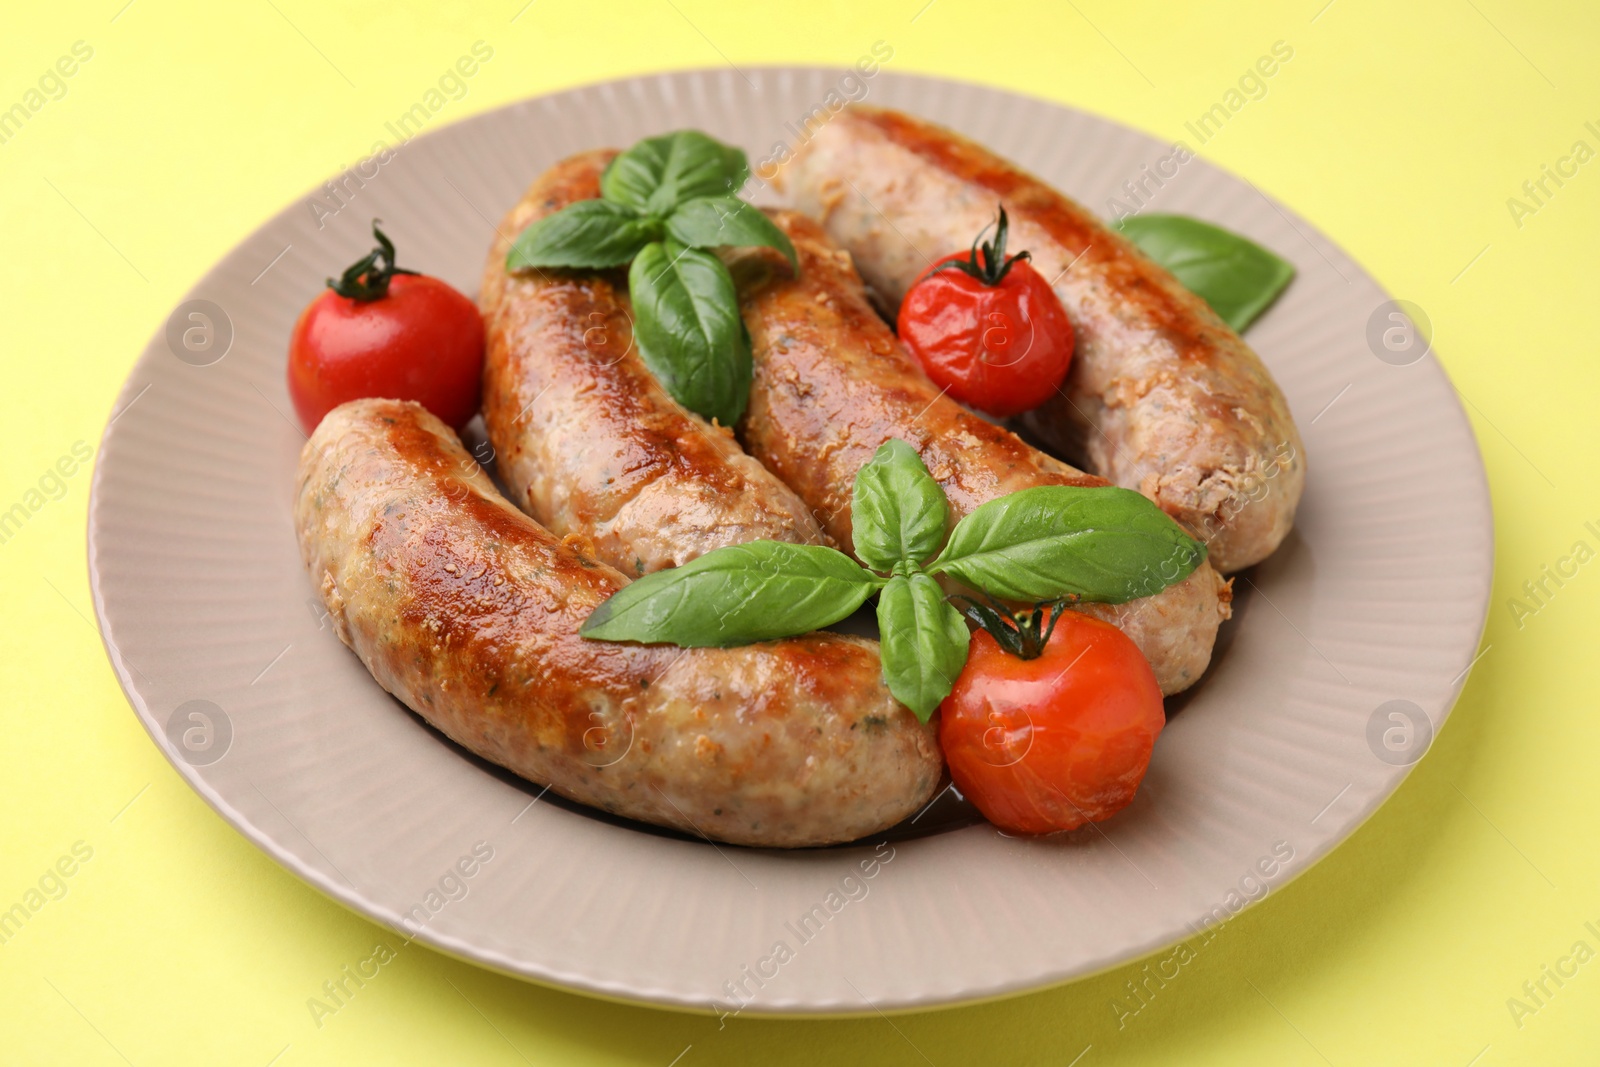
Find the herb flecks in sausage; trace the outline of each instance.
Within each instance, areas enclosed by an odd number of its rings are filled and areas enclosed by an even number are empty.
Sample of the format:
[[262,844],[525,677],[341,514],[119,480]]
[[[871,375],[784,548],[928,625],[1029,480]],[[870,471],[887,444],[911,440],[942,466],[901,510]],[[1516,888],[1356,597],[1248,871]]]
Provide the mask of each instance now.
[[[471,751],[583,803],[725,841],[766,846],[810,845],[852,840],[914,814],[937,787],[941,764],[934,738],[881,686],[873,643],[841,635],[817,634],[750,648],[688,650],[585,642],[576,632],[583,618],[627,581],[605,564],[589,563],[503,500],[447,428],[413,404],[368,399],[337,408],[305,445],[295,515],[303,555],[336,628],[381,685]],[[692,739],[703,736],[721,749],[710,767],[695,756]],[[600,715],[623,756],[596,744],[594,712]],[[490,544],[496,546],[493,571],[472,579]],[[886,730],[852,730],[869,715],[887,720]],[[385,508],[398,501],[405,519],[384,518]],[[349,475],[328,485],[342,466]]]
[[[1257,355],[1200,299],[1084,208],[975,143],[942,128],[897,112],[857,105],[841,110],[781,171],[774,182],[794,206],[816,215],[833,239],[848,248],[869,284],[892,311],[932,254],[960,247],[991,217],[997,199],[1006,206],[1017,244],[1030,249],[1041,274],[1050,280],[1079,337],[1063,393],[1023,419],[1037,436],[1065,456],[1084,457],[1091,468],[1117,484],[1142,491],[1207,541],[1214,564],[1225,573],[1257,562],[1271,552],[1288,532],[1305,481],[1303,447],[1283,396]],[[1246,489],[1261,484],[1248,472],[1287,445],[1293,458],[1245,505]]]
[[[778,280],[745,296],[744,311],[756,361],[751,408],[739,430],[748,450],[797,492],[843,549],[854,552],[854,521],[850,489],[856,475],[885,441],[896,438],[910,443],[941,488],[956,519],[1007,493],[1040,486],[1101,486],[1107,484],[1035,449],[1012,433],[961,408],[925,376],[870,305],[861,278],[814,221],[791,211],[773,215],[794,243],[803,265],[799,278]],[[1165,693],[1178,692],[1198,679],[1208,663],[1219,623],[1227,617],[1226,585],[1204,561],[1187,578],[1156,593],[1125,604],[1079,604],[1076,609],[1115,622],[1146,654]],[[812,298],[820,290],[831,296],[826,308]],[[791,340],[785,347],[771,343],[780,336]],[[791,385],[796,379],[807,384],[803,392]]]
[[764,538],[809,544],[825,540],[819,527],[796,495],[742,451],[735,441],[673,400],[640,360],[632,332],[631,304],[615,272],[508,272],[504,266],[511,238],[539,217],[599,195],[601,176],[616,153],[596,150],[564,160],[540,177],[500,226],[486,266],[480,299],[489,331],[484,387],[484,415],[500,473],[521,506],[555,533],[587,535],[599,559],[636,577],[685,563],[715,547]]

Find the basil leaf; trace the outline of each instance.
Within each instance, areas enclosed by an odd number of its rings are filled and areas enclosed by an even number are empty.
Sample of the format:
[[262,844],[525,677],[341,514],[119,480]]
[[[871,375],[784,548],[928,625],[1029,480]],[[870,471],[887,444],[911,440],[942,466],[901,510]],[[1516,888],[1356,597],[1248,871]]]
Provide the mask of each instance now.
[[665,215],[682,202],[699,197],[736,194],[750,175],[744,151],[723,144],[696,130],[685,130],[642,140],[613,159],[602,174],[600,185],[604,199],[656,215]]
[[1172,273],[1186,288],[1203,298],[1231,328],[1242,333],[1272,302],[1295,275],[1294,266],[1246,238],[1198,220],[1178,215],[1151,214],[1129,216],[1115,226],[1147,255]]
[[545,267],[580,268],[602,268],[625,265],[648,243],[659,238],[662,226],[658,221],[642,217],[631,208],[602,200],[586,200],[574,203],[529,225],[517,238],[507,255],[506,268],[510,270]]
[[666,233],[684,244],[699,248],[764,246],[777,249],[786,256],[792,269],[798,270],[796,253],[788,236],[760,209],[734,196],[695,198],[678,205],[666,221]]
[[880,446],[872,460],[859,470],[854,481],[852,500],[852,535],[856,556],[869,568],[886,573],[901,561],[919,564],[938,551],[948,529],[949,511],[944,491],[932,478],[916,451],[903,440],[893,439]]
[[600,640],[674,644],[684,647],[722,647],[803,634],[838,621],[853,613],[882,582],[842,553],[829,548],[762,540],[715,550],[676,568],[658,571],[626,586],[598,606],[580,628],[580,636]]
[[892,577],[882,591],[877,608],[883,678],[892,694],[925,722],[951,690],[966,661],[970,634],[958,611],[946,600],[938,582],[924,573]]
[[642,360],[671,396],[690,410],[729,427],[736,423],[748,401],[753,369],[749,338],[740,316],[734,284],[726,266],[712,253],[683,247],[671,239],[646,245],[633,260],[628,277],[634,314],[634,332]]
[[1072,596],[1090,601],[1119,603],[1152,595],[1188,576],[1205,557],[1205,548],[1154,504],[1133,490],[1114,487],[1045,486],[1022,490],[984,504],[957,523],[943,552],[926,569],[944,573],[997,598],[1036,601]]

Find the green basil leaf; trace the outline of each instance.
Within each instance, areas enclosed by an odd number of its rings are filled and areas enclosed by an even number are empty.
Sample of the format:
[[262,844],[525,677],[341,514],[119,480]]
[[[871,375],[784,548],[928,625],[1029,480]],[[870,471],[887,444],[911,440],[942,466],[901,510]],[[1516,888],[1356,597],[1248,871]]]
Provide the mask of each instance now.
[[883,678],[891,693],[925,723],[952,688],[967,659],[970,634],[958,611],[946,600],[938,582],[924,573],[892,577],[881,593],[877,609]]
[[749,176],[748,162],[743,150],[723,144],[696,130],[685,130],[642,140],[613,159],[602,174],[600,185],[604,199],[656,215],[665,215],[685,200],[701,197],[737,194]]
[[587,200],[574,203],[529,225],[513,243],[506,260],[507,270],[548,267],[569,268],[604,268],[626,264],[648,243],[661,237],[661,224],[657,220],[645,218],[631,208],[602,200]]
[[1223,320],[1240,333],[1264,311],[1295,276],[1293,265],[1244,237],[1190,217],[1164,214],[1133,215],[1120,221],[1115,227],[1151,258],[1171,272],[1186,288],[1203,298]]
[[1045,486],[1022,490],[984,504],[957,523],[942,554],[926,566],[1000,599],[1038,601],[1070,596],[1089,601],[1120,603],[1154,594],[1188,576],[1205,557],[1206,549],[1153,503],[1133,490],[1114,487]]
[[786,256],[792,269],[798,269],[796,252],[788,236],[760,209],[733,196],[695,198],[678,205],[666,221],[666,232],[685,245],[699,248],[764,246],[777,249]]
[[671,239],[645,246],[634,259],[628,275],[634,314],[634,333],[642,360],[669,394],[690,410],[729,427],[736,423],[748,401],[753,369],[749,339],[740,315],[733,281],[725,265],[712,253],[683,247]]
[[919,565],[939,550],[948,529],[949,511],[944,491],[932,478],[916,451],[903,440],[893,439],[880,446],[872,460],[859,470],[854,481],[852,500],[852,536],[856,556],[868,567],[881,572],[890,572],[901,560]]
[[830,548],[761,540],[714,550],[679,567],[655,572],[622,588],[596,608],[579,629],[583,637],[600,640],[674,644],[684,647],[724,647],[803,634],[838,621],[853,613],[882,583],[844,554]]

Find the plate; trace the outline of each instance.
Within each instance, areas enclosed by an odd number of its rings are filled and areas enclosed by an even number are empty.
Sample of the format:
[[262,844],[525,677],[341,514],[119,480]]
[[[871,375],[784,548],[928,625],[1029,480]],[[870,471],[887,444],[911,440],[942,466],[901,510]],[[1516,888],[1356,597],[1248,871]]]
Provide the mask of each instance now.
[[[1083,976],[1171,945],[1227,918],[1326,855],[1393,793],[1440,727],[1469,671],[1487,611],[1492,552],[1490,498],[1473,434],[1413,305],[1398,304],[1328,239],[1248,183],[1197,159],[1174,163],[1171,146],[1098,117],[999,90],[882,72],[869,79],[829,69],[701,70],[608,83],[525,101],[421,136],[286,208],[220,261],[182,302],[133,368],[104,434],[89,510],[89,571],[105,647],[133,709],[177,770],[229,823],[294,874],[357,912],[440,950],[502,972],[590,994],[700,1011],[829,1015],[923,1008],[1012,994]],[[1306,443],[1309,476],[1295,531],[1278,553],[1243,577],[1224,656],[1172,714],[1137,802],[1108,823],[1044,841],[1012,839],[987,826],[942,822],[943,832],[798,853],[740,849],[660,833],[570,806],[453,746],[383,692],[333,633],[297,556],[289,506],[301,440],[284,385],[285,342],[297,313],[331,271],[368,250],[370,219],[382,217],[404,260],[473,293],[495,223],[541,170],[572,152],[692,125],[745,148],[756,165],[790,147],[847,95],[879,104],[904,109],[968,133],[1101,212],[1127,181],[1170,171],[1148,206],[1198,216],[1249,236],[1297,265],[1296,282],[1248,334],[1288,397]]]

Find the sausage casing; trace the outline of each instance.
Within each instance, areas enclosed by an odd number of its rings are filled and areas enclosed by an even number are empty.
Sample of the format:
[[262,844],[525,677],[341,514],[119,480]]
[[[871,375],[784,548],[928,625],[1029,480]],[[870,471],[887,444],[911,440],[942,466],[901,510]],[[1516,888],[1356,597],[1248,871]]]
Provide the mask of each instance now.
[[[831,243],[816,222],[795,212],[772,212],[773,219],[793,241],[801,264],[797,279],[764,255],[751,257],[762,269],[742,264],[742,273],[767,280],[749,285],[741,304],[755,357],[754,383],[740,433],[750,453],[797,491],[821,519],[827,532],[847,551],[852,547],[850,498],[855,475],[886,439],[900,438],[915,448],[946,494],[955,520],[995,497],[1041,485],[1097,486],[1107,484],[1039,451],[1010,432],[967,412],[930,382],[873,309],[848,254]],[[1229,585],[1204,561],[1187,578],[1152,595],[1123,605],[1079,604],[1077,608],[1117,624],[1145,652],[1165,693],[1177,692],[1197,681],[1208,663],[1219,624],[1229,615]]]
[[569,158],[543,174],[501,223],[487,261],[480,298],[487,334],[483,413],[500,474],[519,506],[556,534],[587,536],[601,559],[632,577],[684,563],[715,548],[760,539],[814,544],[823,540],[818,525],[796,495],[744,453],[727,429],[710,425],[674,401],[649,372],[634,347],[629,304],[621,271],[506,271],[504,262],[513,239],[532,222],[578,201],[599,196],[599,176],[615,152],[592,151]]
[[863,276],[891,310],[931,259],[966,249],[1003,203],[1010,220],[1009,249],[1030,251],[1034,266],[1052,285],[1077,330],[1074,361],[1060,395],[1023,418],[1030,431],[1062,454],[1086,457],[1089,467],[1119,485],[1139,490],[1205,540],[1214,566],[1228,574],[1270,555],[1290,529],[1304,482],[1303,446],[1286,401],[1258,356],[1205,303],[1081,206],[965,137],[894,111],[854,104],[823,125],[774,179],[793,206],[821,220],[830,236],[852,254]]
[[881,682],[876,643],[826,632],[732,649],[689,649],[589,641],[577,629],[593,608],[628,581],[617,571],[549,533],[502,498],[448,428],[416,404],[390,400],[358,400],[331,411],[303,448],[294,515],[302,555],[339,635],[383,687],[460,745],[570,798],[617,814],[737,844],[786,847],[850,841],[900,822],[924,805],[938,784],[942,763],[933,731],[895,701]]

